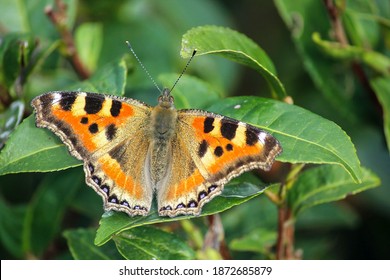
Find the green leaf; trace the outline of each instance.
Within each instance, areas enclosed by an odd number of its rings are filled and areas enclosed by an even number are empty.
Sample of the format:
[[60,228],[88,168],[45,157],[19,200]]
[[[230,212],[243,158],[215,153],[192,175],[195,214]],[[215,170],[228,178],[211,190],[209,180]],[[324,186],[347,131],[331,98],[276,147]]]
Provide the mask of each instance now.
[[99,247],[93,244],[93,241],[95,233],[95,229],[86,229],[79,229],[67,230],[63,234],[67,241],[69,249],[74,259],[79,260],[118,260],[123,259],[121,255],[118,252],[113,243],[107,244]]
[[[32,57],[33,52],[36,47],[33,37],[25,34],[11,33],[2,37],[2,42],[0,45],[0,82],[11,91],[15,91],[14,87],[18,77],[23,74],[23,79],[27,79],[29,72],[26,68],[29,62]],[[20,79],[18,82],[21,83]]]
[[319,33],[313,33],[312,39],[319,47],[322,51],[333,58],[359,61],[365,64],[370,67],[374,70],[383,75],[390,76],[390,59],[386,56],[380,53],[357,46],[345,45],[337,42],[322,40]]
[[386,138],[388,150],[390,151],[390,93],[390,78],[377,78],[370,81],[372,87],[376,93],[378,99],[382,106],[383,113],[384,127],[384,131]]
[[[4,30],[15,32],[22,32],[34,34],[34,36],[39,37],[42,41],[46,41],[48,37],[55,38],[58,36],[57,31],[44,12],[47,5],[53,6],[53,0],[36,0],[32,1],[24,0],[15,1],[11,0],[2,0],[2,8],[0,11],[0,25],[3,26]],[[73,0],[61,0],[67,8],[66,11],[66,17],[64,17],[64,23],[70,30],[72,28],[76,14],[76,7],[77,1]]]
[[48,174],[41,183],[32,200],[28,207],[27,214],[24,222],[23,239],[23,243],[24,251],[32,253],[37,256],[41,256],[52,240],[55,238],[59,231],[65,211],[69,204],[72,200],[77,190],[84,185],[84,176],[77,170],[73,169],[62,173],[56,173]]
[[2,247],[6,249],[14,258],[21,259],[24,257],[24,254],[22,246],[23,221],[26,215],[26,207],[18,205],[12,207],[8,205],[1,197],[0,199],[0,240]]
[[[302,1],[276,0],[275,4],[280,14],[286,25],[291,31],[293,41],[307,71],[316,86],[341,114],[351,120],[357,120],[356,109],[350,99],[350,96],[354,93],[346,91],[346,86],[342,83],[344,80],[353,79],[352,75],[349,71],[342,69],[338,69],[337,77],[334,75],[337,62],[329,59],[321,53],[316,44],[313,44],[312,35],[315,31],[321,34],[328,34],[331,28],[325,5],[320,1],[314,1],[306,0]],[[340,78],[339,74],[342,70],[346,77]]]
[[362,177],[359,159],[357,157],[355,147],[346,133],[338,126],[334,123],[300,107],[274,100],[255,97],[236,97],[234,98],[228,98],[210,107],[209,110],[224,115],[235,118],[261,128],[273,134],[280,142],[284,152],[276,159],[284,162],[299,163],[334,164],[342,166],[356,182],[360,181]]
[[[154,204],[148,216],[143,216],[129,217],[126,213],[113,212],[113,211],[105,213],[100,221],[100,226],[97,232],[95,240],[95,245],[102,245],[111,239],[113,235],[115,235],[128,229],[144,225],[192,218],[194,216],[179,216],[172,218],[158,216],[156,207]],[[210,202],[203,207],[202,212],[199,216],[205,216],[215,214],[226,210],[232,207],[243,203],[261,194],[265,189],[264,187],[260,187],[249,183],[239,183],[238,180],[234,180],[227,185],[221,195],[216,197]]]
[[24,110],[24,104],[23,102],[18,100],[13,102],[6,111],[0,114],[0,149],[2,148],[8,138],[10,134],[17,126],[21,122]]
[[353,45],[359,46],[368,49],[373,49],[378,43],[381,39],[381,26],[379,20],[378,22],[379,17],[380,3],[376,3],[371,1],[350,1],[343,9],[341,14],[343,25]]
[[44,172],[60,170],[81,165],[80,161],[69,155],[65,146],[59,139],[59,138],[49,131],[45,129],[40,129],[35,127],[35,121],[33,116],[30,116],[23,121],[11,135],[5,146],[0,152],[0,175],[24,172]]
[[[7,142],[5,147],[0,151],[0,175],[9,173],[30,172],[45,172],[59,170],[77,166],[81,164],[81,162],[70,156],[64,144],[60,141],[58,137],[46,129],[40,128],[36,128],[34,122],[34,116],[29,116],[17,128],[11,135]],[[126,79],[127,68],[124,59],[118,62],[112,63],[103,68],[88,80],[82,82],[68,88],[69,91],[74,90],[85,91],[104,92],[116,95],[123,95]]]
[[355,183],[351,178],[348,173],[341,169],[331,165],[318,166],[320,167],[311,168],[301,174],[287,193],[287,201],[292,210],[293,214],[296,216],[301,212],[306,209],[314,206],[320,204],[343,199],[348,195],[355,194],[380,185],[380,179],[375,174],[368,170],[363,168],[363,175],[361,183]]
[[237,239],[233,239],[230,243],[229,249],[237,251],[247,251],[265,254],[269,253],[271,247],[275,245],[277,235],[276,231],[264,228],[257,228],[245,236]]
[[277,77],[275,68],[272,62],[264,51],[254,42],[243,34],[225,27],[209,26],[202,26],[191,29],[184,36],[183,34],[181,54],[184,57],[191,57],[193,50],[197,50],[197,55],[211,54],[216,54],[250,67],[257,71],[266,79],[278,99],[283,99],[286,95],[283,85]]
[[305,211],[299,212],[299,219],[296,220],[296,225],[295,227],[297,231],[306,230],[311,232],[314,228],[317,230],[324,230],[328,231],[333,229],[338,230],[342,228],[349,229],[356,229],[362,221],[361,222],[361,217],[356,209],[342,203],[335,203],[338,201],[329,203],[319,204],[314,207],[310,208],[310,211]]
[[122,232],[114,237],[113,239],[118,249],[122,256],[129,260],[171,260],[194,259],[195,255],[194,251],[184,242],[175,235],[153,227],[146,226],[144,227],[139,227],[130,229]]
[[100,55],[103,42],[103,28],[102,24],[98,23],[84,23],[77,28],[75,34],[75,42],[77,51],[82,62],[92,73],[96,68]]
[[74,90],[75,91],[84,91],[89,92],[104,93],[114,95],[123,96],[125,92],[125,89],[127,74],[126,54],[122,59],[109,63],[97,71],[93,76],[88,79],[67,88],[68,91]]

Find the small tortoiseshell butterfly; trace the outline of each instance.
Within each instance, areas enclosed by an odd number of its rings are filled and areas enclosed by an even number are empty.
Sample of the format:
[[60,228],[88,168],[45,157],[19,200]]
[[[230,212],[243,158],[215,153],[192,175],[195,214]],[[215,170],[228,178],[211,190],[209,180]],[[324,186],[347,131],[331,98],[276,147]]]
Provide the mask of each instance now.
[[169,89],[164,89],[158,99],[158,105],[154,107],[133,99],[86,92],[53,91],[39,96],[31,101],[36,113],[36,126],[48,128],[59,136],[74,157],[84,162],[84,168],[87,183],[103,198],[105,210],[123,211],[129,215],[147,215],[151,207],[154,193],[156,194],[159,215],[172,217],[180,214],[189,215],[199,215],[203,205],[222,192],[224,185],[230,180],[246,171],[258,168],[268,171],[276,158],[282,151],[281,145],[272,135],[258,128],[240,121],[209,112],[194,109],[176,110]]

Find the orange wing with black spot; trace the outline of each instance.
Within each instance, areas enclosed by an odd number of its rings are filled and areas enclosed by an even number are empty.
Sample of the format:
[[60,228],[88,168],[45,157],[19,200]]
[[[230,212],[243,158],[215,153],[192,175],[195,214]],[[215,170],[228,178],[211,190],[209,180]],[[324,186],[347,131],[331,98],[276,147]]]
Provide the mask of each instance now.
[[172,155],[171,167],[172,171],[165,188],[158,193],[158,202],[160,215],[175,216],[179,214],[199,214],[203,205],[215,196],[221,193],[225,184],[233,178],[246,171],[258,168],[269,170],[277,155],[282,152],[281,145],[272,135],[258,128],[236,120],[216,114],[198,110],[179,110],[178,115],[177,137],[172,142],[172,150],[179,152]]
[[86,183],[95,189],[104,201],[104,207],[107,211],[111,209],[125,212],[131,215],[145,215],[150,211],[153,195],[152,187],[147,184],[145,177],[145,162],[149,145],[148,138],[146,134],[151,109],[148,105],[132,99],[84,92],[50,92],[33,99],[32,104],[36,112],[36,123],[38,127],[46,127],[58,135],[67,146],[71,154],[77,158],[84,161],[84,169],[86,176]]

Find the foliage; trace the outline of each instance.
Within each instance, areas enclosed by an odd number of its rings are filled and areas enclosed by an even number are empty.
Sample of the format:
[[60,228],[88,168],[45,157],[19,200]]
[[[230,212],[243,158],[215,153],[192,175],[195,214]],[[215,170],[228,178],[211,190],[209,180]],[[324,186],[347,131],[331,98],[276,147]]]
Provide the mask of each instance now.
[[[285,38],[284,45],[291,52],[293,44],[298,51],[299,71],[290,67],[294,63],[280,55],[274,59],[253,39],[232,27],[230,12],[236,8],[254,10],[251,1],[236,4],[210,1],[148,0],[121,0],[112,5],[105,1],[47,0],[21,1],[3,0],[0,14],[0,246],[3,258],[143,259],[300,258],[314,258],[351,258],[352,253],[341,251],[337,254],[331,250],[338,245],[326,233],[353,230],[366,223],[362,214],[372,205],[388,223],[390,211],[387,201],[389,160],[385,142],[390,148],[390,64],[388,56],[389,47],[390,7],[385,0],[369,3],[362,1],[297,1],[275,0],[276,9],[292,35],[292,42]],[[113,94],[140,99],[152,105],[156,104],[156,88],[126,47],[125,40],[130,41],[144,64],[163,86],[172,87],[186,61],[178,56],[181,39],[181,57],[188,58],[196,48],[197,55],[173,91],[177,108],[200,108],[232,117],[269,131],[281,142],[283,152],[270,173],[247,173],[231,181],[220,195],[207,204],[199,217],[159,217],[154,207],[147,217],[130,217],[123,213],[109,212],[102,215],[101,200],[85,183],[81,162],[71,157],[60,140],[47,130],[36,128],[29,103],[33,97],[50,90],[79,90]],[[241,73],[249,68],[255,78],[245,82],[246,91],[236,94]],[[305,71],[313,84],[292,78]],[[263,95],[257,84],[260,76],[265,83]],[[272,20],[268,28],[258,27],[263,32],[274,32]],[[384,187],[364,193],[382,183]],[[383,258],[387,252],[369,257]]]

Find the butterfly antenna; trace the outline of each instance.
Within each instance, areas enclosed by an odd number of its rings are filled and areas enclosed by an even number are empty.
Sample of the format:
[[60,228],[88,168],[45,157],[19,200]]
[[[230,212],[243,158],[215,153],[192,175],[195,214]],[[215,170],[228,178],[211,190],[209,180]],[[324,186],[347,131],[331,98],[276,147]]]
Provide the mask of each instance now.
[[156,88],[157,88],[160,93],[162,93],[161,89],[160,88],[150,74],[146,68],[138,57],[131,45],[129,41],[126,41],[126,43],[132,53],[138,62],[145,72],[149,78],[153,83]]
[[195,50],[194,50],[190,58],[186,64],[183,70],[175,82],[173,86],[172,86],[170,91],[172,92],[172,91],[177,84],[178,82],[186,71],[190,63],[195,55],[197,51]]

